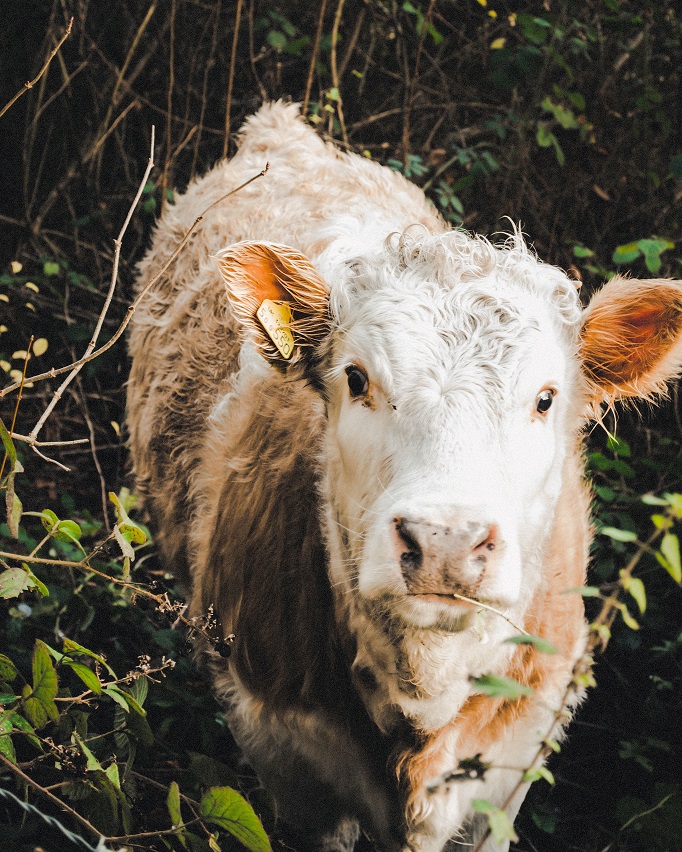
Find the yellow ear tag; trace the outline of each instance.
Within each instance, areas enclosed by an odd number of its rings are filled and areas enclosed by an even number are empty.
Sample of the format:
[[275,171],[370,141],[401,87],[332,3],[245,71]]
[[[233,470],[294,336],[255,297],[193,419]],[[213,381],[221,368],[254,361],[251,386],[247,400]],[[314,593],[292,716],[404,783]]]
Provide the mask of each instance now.
[[288,304],[265,299],[256,314],[264,329],[284,359],[290,359],[294,351],[295,345],[294,337],[290,327],[293,320],[293,314]]

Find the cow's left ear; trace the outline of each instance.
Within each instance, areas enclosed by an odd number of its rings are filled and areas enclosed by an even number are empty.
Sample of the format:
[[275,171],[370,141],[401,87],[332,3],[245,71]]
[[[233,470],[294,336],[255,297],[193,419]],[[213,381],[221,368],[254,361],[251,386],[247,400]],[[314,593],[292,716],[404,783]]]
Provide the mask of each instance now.
[[643,281],[626,279],[615,276],[592,299],[584,314],[580,346],[583,369],[589,385],[592,405],[596,408],[602,403],[625,398],[650,399],[665,392],[667,382],[682,373],[682,282],[660,279]]
[[282,369],[293,363],[298,363],[326,334],[329,328],[329,288],[305,256],[291,248],[275,244],[248,241],[231,245],[216,256],[234,314],[240,322],[246,334],[254,340],[265,357]]

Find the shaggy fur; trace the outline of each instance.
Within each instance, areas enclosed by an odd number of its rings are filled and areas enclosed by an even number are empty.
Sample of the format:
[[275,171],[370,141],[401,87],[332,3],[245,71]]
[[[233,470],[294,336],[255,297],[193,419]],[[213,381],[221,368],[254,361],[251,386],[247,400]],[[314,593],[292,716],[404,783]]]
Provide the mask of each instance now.
[[[327,145],[299,119],[297,106],[274,103],[246,121],[237,155],[195,182],[165,212],[140,271],[140,287],[156,273],[194,221],[211,203],[270,164],[270,171],[205,216],[183,252],[140,305],[131,323],[128,428],[138,490],[145,498],[167,566],[186,584],[194,616],[214,609],[225,633],[237,636],[229,663],[206,647],[217,690],[233,733],[305,849],[351,850],[362,828],[380,849],[425,852],[472,847],[486,829],[471,799],[505,803],[544,737],[562,735],[553,718],[586,638],[581,596],[564,592],[584,583],[590,537],[589,493],[582,481],[581,429],[604,401],[659,393],[680,365],[681,288],[673,282],[610,281],[583,314],[574,285],[561,270],[540,263],[517,233],[503,247],[449,228],[419,190],[393,171]],[[254,315],[264,298],[289,305],[296,348],[291,360],[282,359]],[[475,692],[470,679],[488,672],[513,678],[534,690],[532,697],[493,700]],[[491,768],[452,785],[433,783],[476,755]],[[504,642],[521,628],[556,645],[556,655]],[[513,818],[526,790],[523,784],[508,809]]]

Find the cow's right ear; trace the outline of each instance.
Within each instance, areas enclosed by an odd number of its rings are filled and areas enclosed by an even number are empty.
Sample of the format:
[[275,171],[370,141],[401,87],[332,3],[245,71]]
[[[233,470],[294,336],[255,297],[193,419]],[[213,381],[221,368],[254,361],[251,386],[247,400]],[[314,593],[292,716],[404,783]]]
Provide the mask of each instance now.
[[289,247],[275,244],[249,241],[236,243],[223,250],[216,256],[233,311],[248,336],[254,340],[265,357],[281,369],[305,359],[306,354],[324,338],[329,328],[329,288],[305,256]]

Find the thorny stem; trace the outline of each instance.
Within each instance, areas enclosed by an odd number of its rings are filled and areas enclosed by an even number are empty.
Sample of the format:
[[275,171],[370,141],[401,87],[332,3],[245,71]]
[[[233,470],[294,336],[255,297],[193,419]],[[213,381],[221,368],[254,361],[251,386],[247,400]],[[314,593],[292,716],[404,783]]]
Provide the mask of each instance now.
[[[172,610],[173,606],[167,594],[156,594],[135,583],[112,576],[91,566],[89,560],[96,556],[96,551],[87,556],[81,561],[66,560],[41,557],[32,554],[28,555],[22,555],[4,551],[0,551],[0,559],[7,559],[13,561],[42,564],[50,566],[59,566],[76,569],[85,573],[99,577],[124,589],[130,590],[133,595],[139,595],[155,602],[161,609]],[[188,618],[181,614],[177,614],[176,623],[180,622],[191,631],[201,633],[203,629],[195,618]],[[102,544],[114,538],[112,533]]]
[[[557,724],[567,711],[570,699],[580,685],[580,681],[592,673],[593,663],[593,654],[601,645],[601,651],[605,650],[608,640],[597,629],[603,625],[610,627],[614,620],[619,609],[620,594],[624,587],[624,582],[631,577],[633,571],[645,553],[651,550],[651,546],[662,533],[658,528],[646,542],[639,542],[637,550],[621,573],[621,577],[614,589],[603,601],[601,609],[596,619],[592,622],[585,649],[573,666],[571,679],[565,690],[548,730],[529,765],[522,771],[520,779],[500,806],[501,810],[506,811],[525,782],[526,773],[541,763],[547,749],[547,740],[551,738]],[[471,852],[480,852],[492,833],[489,825],[485,832]]]
[[[178,256],[198,226],[209,212],[227,199],[267,173],[270,164],[266,164],[262,171],[253,176],[234,189],[226,193],[206,208],[203,212],[194,222],[183,238],[156,275],[148,282],[128,308],[125,316],[119,327],[109,340],[98,349],[70,364],[60,368],[53,368],[46,372],[29,377],[28,381],[35,382],[55,377],[65,373],[77,367],[80,369],[83,365],[95,359],[113,346],[124,332],[140,302],[166,271],[172,263]],[[0,399],[20,387],[20,381],[0,390]]]
[[0,111],[0,118],[5,114],[22,95],[36,84],[47,70],[54,57],[57,53],[68,36],[70,35],[73,23],[73,18],[72,16],[63,35],[48,57],[38,74],[33,80],[26,82],[23,86]]

